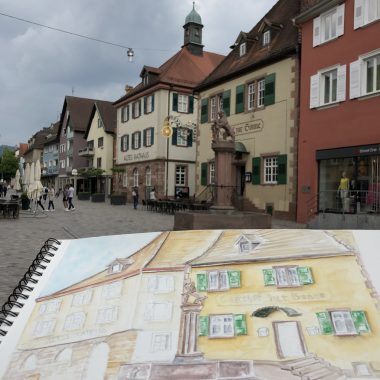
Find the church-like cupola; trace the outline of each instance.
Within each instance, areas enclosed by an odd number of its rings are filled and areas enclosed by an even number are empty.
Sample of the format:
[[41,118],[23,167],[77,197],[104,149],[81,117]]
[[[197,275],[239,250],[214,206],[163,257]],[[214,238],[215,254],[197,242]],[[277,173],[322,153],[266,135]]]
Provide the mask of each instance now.
[[188,15],[185,20],[185,25],[183,26],[184,30],[184,43],[183,47],[186,47],[192,54],[199,55],[203,55],[202,35],[202,31],[203,27],[202,22],[200,15],[196,12],[193,1],[193,9]]

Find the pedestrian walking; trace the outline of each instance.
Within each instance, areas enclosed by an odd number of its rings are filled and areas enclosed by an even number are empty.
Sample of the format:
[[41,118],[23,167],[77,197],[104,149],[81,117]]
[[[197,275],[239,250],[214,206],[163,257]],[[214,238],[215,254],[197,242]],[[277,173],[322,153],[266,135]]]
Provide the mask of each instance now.
[[73,186],[73,184],[71,184],[68,190],[68,196],[67,194],[68,204],[68,210],[75,210],[75,208],[72,202],[74,195],[75,190]]
[[43,194],[41,191],[40,193],[36,195],[37,204],[36,209],[37,211],[38,207],[39,206],[41,207],[44,212],[45,210],[45,209],[41,201],[42,201]]
[[3,185],[4,184],[0,183],[0,198],[2,198],[3,194]]
[[54,189],[52,185],[50,185],[48,189],[47,198],[48,196],[48,210],[51,211],[55,211],[54,200],[55,192],[54,194]]
[[63,203],[65,211],[68,211],[68,187],[69,189],[68,185],[66,185],[63,190]]
[[3,194],[4,198],[6,198],[7,192],[7,185],[6,181],[4,181],[3,186]]
[[132,190],[133,205],[134,209],[137,209],[138,201],[138,188],[136,187],[135,186]]

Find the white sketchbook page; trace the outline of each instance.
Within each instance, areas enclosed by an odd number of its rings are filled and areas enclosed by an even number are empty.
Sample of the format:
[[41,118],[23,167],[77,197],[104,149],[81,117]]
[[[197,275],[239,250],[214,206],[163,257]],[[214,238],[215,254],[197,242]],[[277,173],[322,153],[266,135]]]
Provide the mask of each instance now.
[[357,245],[359,249],[360,255],[364,263],[366,271],[368,272],[371,280],[378,294],[380,294],[380,230],[355,230],[353,232]]
[[[37,277],[39,283],[31,285],[35,288],[32,292],[24,291],[30,297],[26,300],[21,301],[25,302],[24,306],[20,309],[16,307],[14,309],[15,312],[19,312],[19,315],[15,318],[8,317],[9,320],[13,320],[13,325],[9,327],[3,325],[1,328],[8,331],[4,337],[0,336],[0,378],[2,378],[10,360],[12,354],[15,350],[22,333],[35,305],[35,300],[49,279],[54,270],[59,264],[63,257],[70,243],[69,239],[61,242],[56,251],[52,250],[50,251],[55,254],[53,257],[49,257],[51,263],[46,263],[47,268],[43,270],[43,274],[41,277]],[[18,286],[16,282],[14,286]]]

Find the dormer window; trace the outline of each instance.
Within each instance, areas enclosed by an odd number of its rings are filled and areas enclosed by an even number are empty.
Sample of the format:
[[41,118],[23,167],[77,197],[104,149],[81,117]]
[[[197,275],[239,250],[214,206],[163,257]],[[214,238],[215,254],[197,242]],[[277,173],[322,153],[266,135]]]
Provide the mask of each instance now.
[[246,42],[244,42],[240,44],[239,51],[240,57],[246,54]]
[[112,265],[111,269],[111,273],[116,273],[121,272],[122,268],[122,265],[120,263],[116,263]]
[[146,86],[147,86],[149,82],[149,77],[147,73],[143,78],[143,85]]
[[263,38],[262,42],[263,46],[269,45],[271,40],[271,34],[270,30],[268,30],[263,33]]
[[256,236],[249,236],[241,235],[237,240],[235,244],[238,248],[240,253],[243,254],[250,253],[261,243],[254,237]]
[[133,263],[133,259],[127,258],[129,259],[124,259],[118,258],[120,259],[116,259],[108,265],[108,274],[113,275],[111,274],[119,273],[124,270],[125,270]]

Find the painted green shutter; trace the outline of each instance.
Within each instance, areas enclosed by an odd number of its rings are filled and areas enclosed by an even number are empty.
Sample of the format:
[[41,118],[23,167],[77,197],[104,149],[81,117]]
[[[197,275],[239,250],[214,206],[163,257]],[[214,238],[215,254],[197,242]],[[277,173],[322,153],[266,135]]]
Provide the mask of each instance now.
[[208,336],[209,330],[209,317],[207,316],[199,316],[199,336]]
[[352,311],[351,314],[355,327],[358,333],[362,333],[362,332],[366,333],[370,332],[370,328],[364,311]]
[[201,123],[206,123],[208,120],[208,98],[205,98],[201,100]]
[[247,329],[246,318],[245,314],[237,314],[235,315],[234,316],[235,334],[236,336],[243,335],[247,335]]
[[312,284],[314,283],[312,274],[311,269],[310,267],[297,267],[297,271],[300,283],[305,285],[306,284]]
[[256,185],[259,185],[260,183],[260,174],[261,162],[261,158],[259,157],[256,157],[252,158],[252,183]]
[[148,113],[147,112],[147,97],[144,97],[143,100],[144,104],[143,111],[144,109],[144,114]]
[[189,99],[189,108],[188,113],[193,113],[194,107],[194,98],[193,96],[189,96],[188,101]]
[[154,127],[152,127],[150,128],[151,132],[151,145],[155,144],[154,143]]
[[277,74],[273,73],[266,76],[265,81],[265,90],[264,101],[264,105],[267,106],[271,105],[275,103],[275,79],[276,75]]
[[278,159],[278,167],[277,180],[277,184],[286,184],[287,182],[287,155],[279,155],[277,159]]
[[200,291],[207,291],[208,287],[208,280],[207,273],[198,273],[197,276],[197,290]]
[[155,111],[154,110],[154,102],[155,96],[153,95],[155,94],[151,95],[151,112]]
[[145,128],[143,131],[143,146],[146,146],[146,137],[147,131]]
[[193,142],[193,133],[191,129],[188,129],[187,140],[187,147],[191,147]]
[[235,114],[244,112],[244,94],[245,86],[244,84],[236,87],[236,103]]
[[201,163],[201,185],[203,186],[207,186],[207,180],[208,164],[206,163]]
[[178,110],[178,95],[177,93],[173,93],[173,95],[172,102],[173,102],[172,106],[172,110],[177,112]]
[[318,319],[320,326],[321,333],[324,335],[329,335],[333,334],[334,331],[332,322],[330,318],[330,316],[328,312],[317,312],[316,315]]
[[274,274],[274,270],[272,269],[263,269],[264,284],[265,286],[276,285],[275,277]]
[[241,287],[241,272],[239,271],[230,271],[226,272],[228,273],[229,284],[230,288],[237,288]]
[[177,145],[177,129],[178,128],[174,127],[171,129],[173,130],[172,137],[172,145]]
[[231,90],[226,90],[228,91],[223,92],[223,110],[226,116],[230,116],[230,106]]

